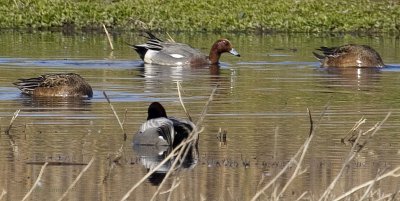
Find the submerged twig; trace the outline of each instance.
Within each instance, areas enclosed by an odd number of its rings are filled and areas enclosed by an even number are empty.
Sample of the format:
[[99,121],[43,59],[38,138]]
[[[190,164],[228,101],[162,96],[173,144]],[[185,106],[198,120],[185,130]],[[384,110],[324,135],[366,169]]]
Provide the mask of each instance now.
[[23,201],[27,199],[33,191],[39,182],[43,174],[45,169],[48,164],[48,162],[46,162],[42,167],[38,176],[38,177],[33,185],[26,195],[24,197],[22,200]]
[[65,197],[69,192],[75,185],[79,180],[82,176],[92,164],[94,161],[95,158],[94,155],[90,161],[86,167],[85,165],[85,167],[75,179],[72,183],[68,188],[58,200],[59,201],[63,200]]
[[177,81],[177,86],[178,94],[181,105],[182,106],[185,113],[189,120],[192,121],[192,119],[185,106],[184,105],[181,94],[181,90],[182,86],[181,87],[180,81]]
[[107,36],[108,41],[112,51],[113,50],[114,50],[113,44],[109,33],[105,25],[103,23],[102,25]]
[[123,133],[123,138],[125,142],[127,138],[127,135],[123,126],[123,122],[121,122],[112,104],[105,91],[103,91],[103,94],[109,104],[110,107],[113,112],[113,113],[117,120],[121,129],[122,129]]

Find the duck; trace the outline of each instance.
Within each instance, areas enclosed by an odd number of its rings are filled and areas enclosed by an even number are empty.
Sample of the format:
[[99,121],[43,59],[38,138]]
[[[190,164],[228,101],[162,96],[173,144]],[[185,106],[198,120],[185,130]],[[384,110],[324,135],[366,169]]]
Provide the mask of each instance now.
[[16,87],[20,89],[22,94],[23,94],[35,97],[86,97],[90,98],[94,95],[91,87],[79,74],[73,73],[55,73],[53,74],[44,74],[38,77],[17,79],[19,80],[13,83]]
[[177,118],[173,117],[168,117],[165,108],[158,102],[152,102],[148,108],[148,112],[147,121],[142,124],[139,130],[134,137],[133,142],[134,145],[164,146],[176,147],[184,140],[188,137],[195,127],[195,126],[191,121]]
[[322,51],[323,55],[313,52],[314,56],[321,62],[321,67],[373,67],[380,68],[385,66],[379,53],[371,47],[367,45],[347,44],[342,46],[334,47],[321,47],[316,50]]
[[152,64],[172,66],[191,66],[214,65],[218,65],[220,58],[223,53],[227,52],[235,56],[240,57],[240,55],[233,47],[231,43],[228,39],[220,39],[215,42],[212,46],[210,52],[208,56],[204,54],[200,51],[188,45],[183,43],[171,42],[165,42],[161,40],[148,31],[146,35],[142,35],[149,40],[144,44],[134,45],[130,45],[139,55],[142,60],[147,64]]

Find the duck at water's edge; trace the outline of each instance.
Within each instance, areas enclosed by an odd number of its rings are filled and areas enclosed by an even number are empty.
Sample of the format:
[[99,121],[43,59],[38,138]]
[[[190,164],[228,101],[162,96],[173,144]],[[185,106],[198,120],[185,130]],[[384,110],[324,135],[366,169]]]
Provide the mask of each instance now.
[[168,117],[164,108],[159,102],[154,102],[150,104],[148,110],[148,114],[147,121],[141,125],[140,129],[134,137],[133,143],[136,145],[147,145],[168,146],[172,146],[174,147],[180,144],[183,140],[187,138],[194,128],[194,124],[190,121],[176,118],[172,117]]
[[369,46],[365,45],[348,44],[343,46],[335,47],[320,47],[318,50],[322,51],[323,55],[313,52],[313,53],[321,63],[321,67],[384,67],[384,64],[378,52]]
[[57,74],[45,74],[38,77],[23,79],[19,79],[19,81],[12,83],[20,89],[23,94],[30,95],[36,97],[85,97],[92,98],[93,94],[91,86],[79,75],[74,73],[61,73]]
[[216,41],[212,46],[210,52],[208,56],[186,44],[173,42],[165,42],[159,39],[152,34],[148,32],[147,33],[148,36],[144,36],[149,39],[145,44],[135,45],[130,46],[138,53],[140,57],[145,63],[152,64],[164,65],[177,66],[183,66],[187,65],[191,66],[195,66],[210,65],[219,64],[219,60],[221,56],[221,54],[227,52],[233,55],[240,57],[240,55],[233,47],[229,40],[225,39],[221,39]]

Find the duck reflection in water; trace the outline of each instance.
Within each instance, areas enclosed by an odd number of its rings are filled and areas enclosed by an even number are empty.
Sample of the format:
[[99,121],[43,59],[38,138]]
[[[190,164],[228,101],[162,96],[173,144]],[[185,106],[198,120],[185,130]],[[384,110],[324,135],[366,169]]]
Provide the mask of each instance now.
[[170,153],[186,139],[187,139],[195,127],[195,125],[190,121],[167,116],[165,109],[159,102],[152,102],[148,109],[148,114],[147,121],[141,125],[141,127],[134,137],[133,144],[133,149],[139,157],[141,164],[147,169],[154,172],[149,178],[150,182],[155,185],[159,185],[162,181],[167,173],[172,168],[172,164],[178,159],[176,167],[185,168],[192,168],[197,164],[198,158],[197,142],[192,144],[191,146],[186,147],[187,154],[184,154],[182,158],[175,156],[170,159],[156,170],[154,170]]
[[331,86],[341,86],[355,88],[358,90],[368,90],[375,87],[375,83],[380,81],[381,72],[381,68],[371,68],[373,67],[365,68],[342,68],[330,67],[321,69],[322,72],[329,74],[329,79],[324,79],[324,82],[328,83],[330,87]]
[[[134,144],[133,149],[139,159],[140,164],[144,166],[148,171],[153,171],[172,151],[174,147],[170,146],[145,145],[144,145]],[[179,157],[174,157],[170,159],[160,167],[156,170],[154,172],[148,179],[151,184],[157,186],[163,181],[169,170],[170,171],[175,160],[179,160],[175,168],[177,167],[180,169],[190,169],[194,168],[197,164],[199,156],[198,151],[197,145],[193,145],[188,148],[188,153],[183,159],[177,158]]]

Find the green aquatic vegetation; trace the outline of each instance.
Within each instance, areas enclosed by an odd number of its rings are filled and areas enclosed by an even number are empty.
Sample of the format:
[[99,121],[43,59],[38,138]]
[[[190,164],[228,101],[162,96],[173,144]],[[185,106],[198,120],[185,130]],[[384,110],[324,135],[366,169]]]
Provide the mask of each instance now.
[[111,29],[130,30],[145,29],[161,31],[186,31],[190,32],[207,31],[217,32],[221,31],[234,32],[268,32],[272,31],[279,32],[387,32],[398,33],[400,29],[400,5],[398,0],[384,0],[380,1],[370,0],[352,1],[330,0],[274,0],[234,1],[222,0],[218,1],[178,0],[73,0],[6,0],[0,2],[0,28],[22,28],[45,29],[61,28],[68,29],[101,29],[102,23]]

